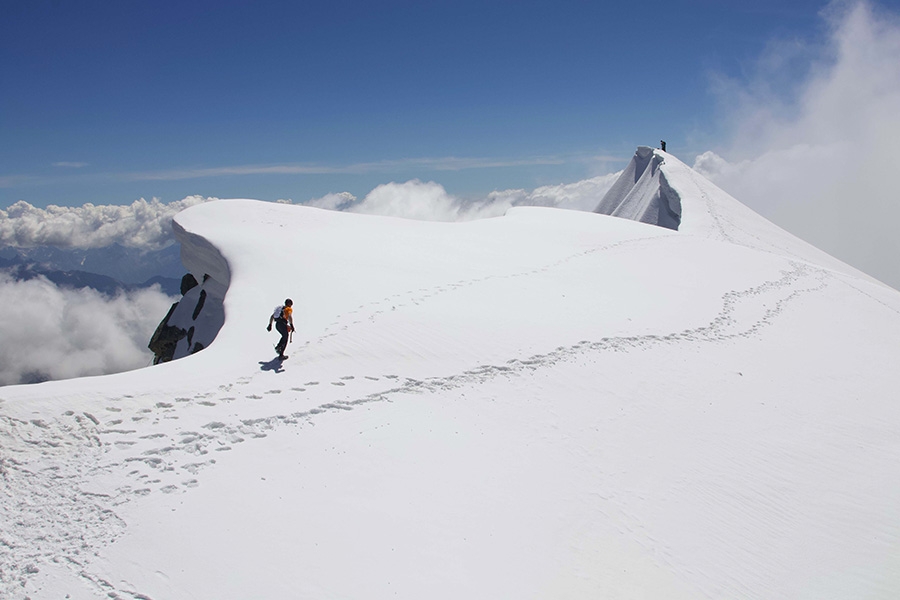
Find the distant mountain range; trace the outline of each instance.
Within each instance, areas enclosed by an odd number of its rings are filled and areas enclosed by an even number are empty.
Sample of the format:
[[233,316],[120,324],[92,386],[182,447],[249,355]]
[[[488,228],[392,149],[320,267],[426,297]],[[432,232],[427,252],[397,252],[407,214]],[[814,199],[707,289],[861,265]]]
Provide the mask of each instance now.
[[27,280],[42,276],[63,287],[78,288],[88,287],[109,295],[124,291],[148,287],[158,282],[166,294],[178,295],[181,278],[186,271],[180,260],[180,244],[175,244],[158,251],[146,251],[114,244],[106,247],[87,249],[65,249],[48,246],[41,246],[29,248],[0,247],[0,271],[8,273],[17,280]]

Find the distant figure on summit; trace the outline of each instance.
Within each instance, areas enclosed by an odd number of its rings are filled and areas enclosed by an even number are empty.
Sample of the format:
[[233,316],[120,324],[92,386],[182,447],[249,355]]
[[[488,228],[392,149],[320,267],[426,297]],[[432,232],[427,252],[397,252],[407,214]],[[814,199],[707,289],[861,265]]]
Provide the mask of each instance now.
[[276,330],[281,334],[281,338],[275,348],[278,353],[278,358],[282,360],[289,358],[284,354],[288,341],[289,332],[293,332],[295,329],[292,317],[292,300],[287,298],[282,305],[277,306],[270,317],[269,322],[267,327],[267,331],[271,331],[273,322],[275,323]]
[[665,152],[666,150],[666,142],[663,140],[661,140],[660,143],[660,149]]

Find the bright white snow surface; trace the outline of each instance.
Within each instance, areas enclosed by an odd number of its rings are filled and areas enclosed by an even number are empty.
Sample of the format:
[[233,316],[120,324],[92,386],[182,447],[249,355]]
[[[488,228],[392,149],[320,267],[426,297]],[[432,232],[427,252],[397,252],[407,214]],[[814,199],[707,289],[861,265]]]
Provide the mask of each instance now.
[[[516,208],[503,217],[463,223],[432,223],[241,200],[201,204],[176,216],[180,227],[217,248],[185,257],[195,274],[228,279],[224,326],[209,348],[190,357],[131,373],[0,389],[0,596],[7,598],[247,599],[252,598],[520,598],[896,598],[900,593],[900,374],[900,294],[819,253],[758,217],[668,155],[661,155],[669,182],[680,194],[684,213],[680,232],[599,214],[540,208]],[[264,329],[273,305],[291,296],[298,329],[283,366],[273,361],[276,335]]]

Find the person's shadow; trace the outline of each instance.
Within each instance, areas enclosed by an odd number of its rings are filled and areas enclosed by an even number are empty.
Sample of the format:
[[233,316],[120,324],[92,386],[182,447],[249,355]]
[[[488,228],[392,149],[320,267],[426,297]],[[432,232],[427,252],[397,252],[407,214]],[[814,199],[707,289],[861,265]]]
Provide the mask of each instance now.
[[283,361],[277,357],[269,361],[261,361],[258,363],[262,366],[259,368],[263,371],[273,371],[276,373],[280,373],[284,371],[283,365]]

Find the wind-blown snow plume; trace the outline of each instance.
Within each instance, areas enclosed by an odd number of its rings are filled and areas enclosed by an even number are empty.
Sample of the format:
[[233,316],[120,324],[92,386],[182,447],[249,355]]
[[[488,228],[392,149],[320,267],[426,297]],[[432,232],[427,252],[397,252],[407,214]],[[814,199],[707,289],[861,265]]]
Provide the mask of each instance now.
[[568,184],[540,187],[530,192],[523,189],[495,191],[480,199],[463,199],[448,193],[444,187],[438,183],[413,180],[402,183],[393,182],[375,187],[361,202],[349,193],[332,194],[310,201],[308,205],[328,209],[432,221],[462,221],[501,216],[510,208],[516,206],[541,206],[591,211],[619,176],[615,173]]
[[896,148],[900,132],[900,17],[865,2],[834,3],[823,13],[830,33],[826,44],[819,48],[801,47],[799,51],[807,72],[786,98],[772,95],[769,82],[788,80],[798,61],[785,58],[786,46],[777,47],[778,58],[765,56],[755,79],[740,85],[726,80],[720,89],[733,129],[729,143],[718,153],[708,152],[698,156],[693,167],[757,211],[810,242],[900,289],[896,258],[900,251],[900,241],[894,226],[900,219],[900,204],[896,200]]
[[24,201],[17,202],[4,211],[0,209],[0,245],[23,247],[46,245],[61,247],[96,248],[118,243],[125,246],[156,250],[174,242],[171,226],[172,217],[186,207],[215,199],[198,196],[190,196],[175,202],[165,204],[154,198],[150,201],[140,199],[129,205],[95,205],[88,203],[78,207],[63,207],[51,205],[44,209],[37,208]]
[[146,366],[150,363],[152,355],[147,348],[147,343],[160,319],[176,299],[168,296],[155,287],[109,297],[89,288],[74,290],[61,288],[43,278],[21,281],[11,280],[7,275],[0,273],[0,339],[0,385],[5,385],[119,372]]

